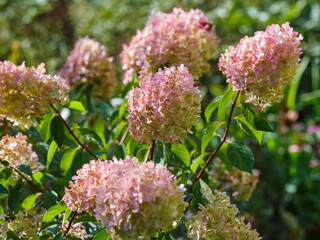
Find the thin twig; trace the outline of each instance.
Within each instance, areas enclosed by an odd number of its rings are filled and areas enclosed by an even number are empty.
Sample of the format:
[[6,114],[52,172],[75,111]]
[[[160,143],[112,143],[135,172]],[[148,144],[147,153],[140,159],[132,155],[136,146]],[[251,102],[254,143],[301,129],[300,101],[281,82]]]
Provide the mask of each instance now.
[[232,105],[228,119],[226,128],[223,136],[220,143],[213,153],[211,155],[204,165],[200,171],[197,175],[196,179],[189,190],[189,192],[192,192],[192,190],[195,184],[200,180],[201,176],[209,164],[216,155],[223,144],[226,140],[229,130],[232,118],[232,116],[237,99],[240,93],[240,91],[238,91],[232,103]]
[[149,146],[148,150],[146,154],[144,162],[147,162],[150,156],[150,160],[154,160],[153,159],[155,144],[155,140],[152,140],[152,142]]
[[129,132],[129,128],[127,128],[120,141],[120,142],[117,144],[121,146],[121,144],[122,146]]
[[43,190],[39,188],[31,181],[22,173],[16,168],[12,166],[7,166],[18,173],[22,178],[26,180],[28,184],[30,184],[33,188],[39,192],[43,192]]
[[98,157],[88,148],[80,142],[80,141],[75,135],[73,131],[66,121],[63,118],[58,110],[51,104],[50,103],[51,108],[56,112],[63,122],[66,127],[69,131],[70,133],[80,146],[84,149],[90,154],[97,160],[98,160]]
[[155,144],[155,140],[153,140],[151,144],[150,156],[150,160],[153,161],[154,159],[154,154]]
[[76,212],[73,212],[71,219],[67,228],[64,234],[63,233],[63,238],[66,236],[70,229],[73,221],[76,215]]

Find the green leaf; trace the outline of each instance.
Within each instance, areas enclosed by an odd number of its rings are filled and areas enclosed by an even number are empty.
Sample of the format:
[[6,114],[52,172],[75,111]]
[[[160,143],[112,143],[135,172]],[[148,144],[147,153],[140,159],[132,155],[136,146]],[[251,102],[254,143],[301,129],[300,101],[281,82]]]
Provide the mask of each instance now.
[[293,109],[295,108],[296,98],[298,91],[299,86],[302,76],[306,69],[310,61],[310,57],[305,55],[301,62],[301,66],[297,71],[295,76],[295,80],[293,83],[290,87],[287,96],[287,106],[289,109]]
[[231,171],[233,166],[230,161],[228,157],[228,153],[227,155],[228,149],[228,145],[230,145],[230,143],[224,143],[220,148],[217,154],[217,155],[224,164],[225,164],[226,168],[229,172]]
[[62,240],[63,238],[63,237],[62,233],[59,233],[59,234],[55,236],[53,240]]
[[236,117],[242,131],[246,134],[255,138],[261,146],[262,135],[263,137],[263,132],[261,131],[259,131],[253,128],[250,123],[246,120],[245,116]]
[[0,178],[3,178],[7,180],[11,175],[13,171],[12,169],[8,168],[4,168],[0,173]]
[[226,108],[228,104],[235,92],[234,92],[230,86],[232,85],[229,85],[229,87],[227,91],[223,96],[220,102],[218,110],[218,118],[221,122],[223,119]]
[[68,171],[70,168],[71,167],[74,156],[77,150],[75,147],[74,149],[70,149],[64,153],[64,154],[61,160],[60,165],[60,169],[63,176],[66,176]]
[[32,208],[35,201],[39,195],[40,194],[31,194],[33,195],[29,195],[26,199],[25,198],[22,204],[22,208],[23,208],[28,210]]
[[7,233],[7,236],[10,238],[8,239],[17,240],[21,240],[17,234],[11,230],[10,229]]
[[254,158],[252,153],[249,147],[243,143],[242,142],[234,141],[236,142],[231,142],[228,146],[227,151],[227,155],[229,160],[233,165],[234,166],[243,171],[248,171],[246,172],[252,173],[252,169],[254,161]]
[[179,158],[186,167],[190,167],[190,157],[189,153],[187,149],[184,145],[180,144],[179,145],[173,144],[171,146],[171,152],[178,158]]
[[81,168],[85,163],[89,163],[89,162],[92,158],[92,156],[86,151],[82,149],[81,149],[77,151],[74,156],[74,160],[72,161],[71,170],[72,175],[75,175],[77,170]]
[[266,119],[261,116],[258,116],[254,118],[254,125],[257,130],[264,131],[274,132],[273,128],[270,125],[267,121]]
[[62,225],[64,225],[67,219],[68,219],[72,212],[68,207],[65,212],[63,217],[63,221]]
[[196,172],[202,160],[200,156],[194,160],[191,166],[191,170],[193,173],[197,173]]
[[84,214],[80,215],[76,220],[75,218],[74,223],[83,222],[97,222],[96,218],[95,217],[88,214]]
[[126,103],[127,105],[127,99],[124,98],[119,111],[119,121],[121,121],[123,116],[127,110]]
[[64,129],[64,125],[62,120],[59,116],[55,116],[51,121],[50,128],[51,135],[59,147],[60,149],[64,141],[65,137]]
[[96,233],[93,239],[94,240],[111,240],[111,238],[110,234],[106,232],[106,229],[101,229],[100,231]]
[[251,104],[245,103],[241,105],[242,109],[243,112],[246,119],[251,126],[253,128],[260,131],[265,131],[274,132],[273,128],[272,128],[268,122],[261,113],[255,111],[253,106]]
[[220,126],[224,123],[221,122],[213,122],[209,124],[207,128],[203,131],[202,135],[201,150],[201,158],[205,157],[204,156],[205,150],[213,136],[214,133],[218,128]]
[[32,175],[33,181],[37,184],[42,185],[42,182],[41,181],[43,177],[43,173],[41,172],[37,172]]
[[30,167],[28,165],[24,164],[21,164],[17,166],[17,169],[26,174],[30,176],[32,176],[32,171]]
[[207,122],[211,121],[210,120],[210,118],[215,109],[218,107],[223,96],[219,96],[217,97],[211,101],[211,102],[207,107],[205,111],[205,117]]
[[132,155],[135,149],[139,144],[139,142],[135,140],[131,137],[130,137],[129,141],[126,145],[126,155]]
[[79,101],[71,101],[69,105],[70,110],[71,109],[74,109],[82,112],[86,112],[86,110],[82,103]]
[[11,211],[14,211],[19,204],[21,204],[21,199],[23,192],[25,188],[24,189],[24,184],[21,182],[14,186],[14,188],[8,191],[10,192],[8,199],[8,205]]
[[83,133],[88,135],[89,136],[91,141],[99,146],[99,147],[104,148],[104,145],[101,139],[98,135],[97,133],[90,129],[85,128],[81,128],[78,130]]
[[58,147],[55,141],[53,140],[50,145],[47,156],[47,160],[46,167],[48,169],[50,165],[50,163],[51,163],[57,148]]
[[54,206],[53,206],[45,212],[45,213],[43,217],[42,222],[48,222],[54,218],[60,213],[64,211],[66,211],[67,207],[67,206],[62,204],[58,204]]
[[41,199],[45,207],[46,208],[48,209],[53,206],[57,204],[58,204],[58,195],[55,191],[51,190],[46,190],[48,191],[43,192],[41,196]]
[[9,194],[8,190],[1,184],[0,185],[0,195]]
[[53,117],[53,115],[52,113],[49,113],[45,114],[42,121],[41,120],[40,129],[40,134],[42,138],[43,141],[46,142],[48,141],[51,135],[50,132],[50,124]]

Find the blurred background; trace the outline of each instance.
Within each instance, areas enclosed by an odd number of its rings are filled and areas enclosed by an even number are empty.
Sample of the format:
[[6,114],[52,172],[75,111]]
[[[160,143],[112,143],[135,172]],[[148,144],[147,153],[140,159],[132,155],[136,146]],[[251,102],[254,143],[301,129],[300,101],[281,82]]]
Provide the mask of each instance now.
[[236,202],[242,212],[252,223],[264,239],[320,239],[320,82],[319,78],[320,58],[320,2],[316,0],[282,1],[258,0],[228,0],[224,1],[210,0],[163,0],[159,1],[145,0],[90,0],[0,0],[0,61],[9,60],[17,64],[25,61],[27,66],[37,65],[44,61],[49,73],[54,74],[62,65],[77,39],[86,35],[97,40],[107,48],[109,55],[114,56],[116,65],[118,89],[114,97],[121,96],[121,80],[122,74],[119,57],[123,42],[127,44],[138,29],[142,29],[152,11],[161,11],[170,12],[173,7],[180,7],[186,10],[193,8],[200,8],[216,26],[216,30],[220,43],[219,49],[211,63],[211,69],[200,79],[202,92],[205,93],[203,104],[204,108],[216,96],[221,95],[226,89],[225,77],[218,71],[217,64],[219,56],[229,45],[236,45],[244,35],[252,36],[256,30],[265,30],[269,24],[281,24],[288,21],[293,28],[304,36],[302,43],[303,52],[301,66],[297,73],[295,82],[287,89],[286,99],[267,111],[266,116],[276,130],[276,133],[265,133],[261,147],[252,138],[246,137],[240,129],[233,128],[232,136],[242,138],[249,144],[255,155],[255,168],[261,171],[259,183],[249,202]]

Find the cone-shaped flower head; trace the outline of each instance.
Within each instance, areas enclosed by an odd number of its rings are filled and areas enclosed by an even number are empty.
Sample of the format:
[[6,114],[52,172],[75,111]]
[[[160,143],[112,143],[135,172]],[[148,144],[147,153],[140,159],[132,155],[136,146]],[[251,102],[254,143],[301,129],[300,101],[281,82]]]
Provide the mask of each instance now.
[[199,117],[201,101],[200,91],[194,87],[194,81],[192,76],[189,72],[187,68],[182,65],[179,67],[174,67],[161,69],[152,77],[148,75],[144,82],[140,82],[140,88],[135,88],[128,93],[127,98],[128,102],[127,105],[129,113],[128,119],[130,134],[134,139],[148,143],[152,143],[152,140],[158,139],[167,143],[176,141],[188,133],[193,125],[195,125]]
[[0,141],[0,160],[8,162],[10,166],[16,167],[22,164],[28,165],[34,172],[38,171],[44,168],[42,164],[38,162],[38,157],[37,153],[32,150],[32,144],[27,142],[27,137],[21,133],[19,133],[15,136],[3,136]]
[[65,80],[57,76],[52,77],[44,74],[46,71],[42,62],[37,68],[33,67],[27,68],[24,63],[18,66],[8,61],[0,62],[0,117],[5,117],[13,121],[18,125],[24,127],[28,127],[34,125],[34,123],[31,119],[31,117],[40,118],[47,112],[50,104],[59,104],[63,105],[68,102],[68,98],[67,93],[69,89]]
[[177,180],[175,176],[160,165],[156,165],[151,161],[146,163],[139,162],[137,158],[132,158],[128,156],[127,159],[110,162],[112,171],[109,174],[102,182],[101,186],[97,189],[95,216],[101,223],[107,226],[107,231],[111,233],[113,239],[140,239],[144,237],[148,239],[161,230],[166,231],[172,228],[179,220],[182,216],[187,204],[184,201],[184,189],[183,185],[177,186]]
[[125,74],[123,82],[126,84],[132,80],[134,73],[138,73],[140,81],[143,81],[146,76],[155,73],[159,67],[165,67],[177,66],[184,64],[189,70],[195,79],[197,79],[210,68],[207,62],[213,55],[217,48],[217,39],[215,31],[215,27],[207,18],[201,10],[197,9],[191,9],[188,13],[178,8],[174,8],[172,13],[165,13],[159,12],[151,15],[146,25],[142,31],[137,31],[137,33],[132,39],[128,46],[123,44],[123,50],[121,54],[121,61]]
[[89,164],[84,164],[81,169],[77,170],[77,175],[73,176],[72,179],[74,182],[70,181],[69,184],[70,189],[65,188],[65,196],[62,198],[70,210],[80,213],[84,211],[92,214],[95,207],[95,200],[97,189],[100,185],[102,179],[108,176],[110,171],[110,167],[108,161],[104,161],[98,160],[99,161],[91,160]]
[[280,26],[276,24],[267,27],[266,31],[259,31],[252,37],[245,36],[236,47],[230,46],[221,57],[219,61],[219,69],[228,77],[227,82],[233,86],[233,90],[245,92],[248,97],[247,102],[252,103],[255,107],[256,111],[264,111],[267,106],[271,106],[275,102],[280,102],[283,97],[283,91],[285,87],[289,85],[294,78],[296,70],[299,66],[299,57],[302,52],[299,46],[303,37],[292,29],[287,22]]
[[259,234],[255,230],[251,230],[251,224],[244,224],[244,218],[237,218],[236,215],[238,212],[238,208],[234,205],[230,203],[230,199],[227,195],[216,190],[213,194],[209,192],[209,189],[202,190],[204,197],[210,202],[205,206],[201,205],[200,210],[197,214],[191,217],[186,223],[188,230],[188,237],[193,239],[200,240],[206,240],[210,239],[215,240],[225,239],[240,240],[260,240]]
[[113,58],[108,56],[107,52],[104,46],[100,45],[96,40],[86,37],[84,38],[80,38],[75,44],[73,51],[69,55],[66,62],[63,67],[63,68],[59,70],[59,74],[64,78],[68,80],[70,86],[75,86],[82,83],[87,83],[95,85],[95,93],[101,96],[108,97],[112,96],[114,81],[114,73]]

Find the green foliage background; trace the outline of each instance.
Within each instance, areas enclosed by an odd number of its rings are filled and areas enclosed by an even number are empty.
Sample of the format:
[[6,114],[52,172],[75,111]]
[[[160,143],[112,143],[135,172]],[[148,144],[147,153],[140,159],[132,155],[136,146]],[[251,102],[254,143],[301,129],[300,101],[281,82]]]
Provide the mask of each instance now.
[[[93,0],[89,1],[81,0],[0,0],[0,61],[8,59],[19,65],[25,60],[27,66],[36,65],[44,61],[49,73],[54,74],[63,63],[78,37],[87,35],[98,40],[101,44],[105,45],[110,55],[115,57],[117,65],[117,90],[113,97],[121,97],[123,88],[120,83],[122,74],[119,57],[123,43],[128,43],[138,28],[142,29],[152,11],[171,11],[174,6],[188,10],[192,8],[201,8],[216,26],[217,35],[220,40],[220,48],[212,62],[211,70],[200,79],[202,92],[205,93],[203,106],[207,106],[213,98],[224,93],[226,87],[225,78],[217,69],[218,56],[230,44],[235,45],[245,35],[252,36],[257,30],[265,30],[266,26],[275,23],[282,24],[288,20],[294,29],[306,38],[302,41],[304,67],[300,71],[301,78],[297,77],[297,82],[287,89],[287,99],[267,111],[267,118],[276,130],[276,133],[265,133],[262,142],[262,147],[251,138],[247,137],[238,127],[233,126],[232,135],[245,141],[253,150],[255,158],[255,167],[261,171],[260,182],[249,203],[238,203],[242,213],[246,215],[264,239],[319,239],[320,233],[320,166],[311,167],[310,162],[320,164],[320,133],[314,134],[305,133],[308,126],[320,125],[320,82],[319,78],[320,42],[320,4],[318,0],[280,1],[258,0],[228,0],[224,1],[210,0],[164,0],[160,1],[134,0]],[[297,152],[287,150],[293,145],[299,148]],[[116,154],[118,149],[113,149],[106,156]],[[204,115],[199,125],[206,123]],[[111,123],[113,116],[107,114]],[[211,141],[212,149],[215,143]],[[100,125],[96,124],[96,130]]]

